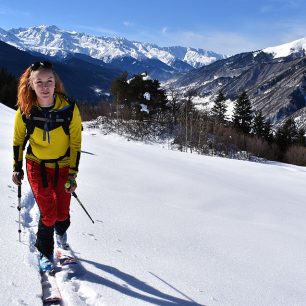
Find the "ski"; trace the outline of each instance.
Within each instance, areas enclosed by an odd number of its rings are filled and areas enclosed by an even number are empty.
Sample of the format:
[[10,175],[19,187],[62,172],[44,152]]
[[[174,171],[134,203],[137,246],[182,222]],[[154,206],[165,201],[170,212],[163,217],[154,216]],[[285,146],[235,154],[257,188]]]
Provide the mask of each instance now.
[[59,248],[57,248],[56,252],[56,256],[58,260],[58,261],[61,266],[74,265],[78,263],[77,259],[76,259],[69,248],[69,247],[65,249]]
[[[54,268],[53,270],[45,272],[41,272],[42,295],[43,305],[47,306],[56,305],[61,305],[62,299],[61,293],[57,283],[55,275],[56,272]],[[66,249],[58,248],[56,249],[55,253],[57,260],[58,265],[57,269],[62,269],[60,267],[68,266],[77,264],[78,262],[69,247],[65,248]]]
[[42,296],[42,300],[44,305],[60,305],[61,300],[62,302],[62,297],[56,281],[55,274],[55,270],[51,270],[53,271],[41,272]]

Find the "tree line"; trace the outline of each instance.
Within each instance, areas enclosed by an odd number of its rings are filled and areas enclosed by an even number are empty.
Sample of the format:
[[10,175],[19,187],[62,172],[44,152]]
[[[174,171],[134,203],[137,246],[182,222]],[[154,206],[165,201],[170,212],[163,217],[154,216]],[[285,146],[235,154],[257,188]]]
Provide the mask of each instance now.
[[[266,120],[263,116],[261,111],[253,111],[250,100],[246,92],[242,92],[234,104],[233,114],[231,122],[227,121],[226,114],[226,99],[221,91],[218,95],[215,99],[214,105],[211,111],[211,116],[220,129],[234,129],[234,135],[238,133],[238,147],[242,148],[260,157],[301,165],[306,165],[306,145],[305,130],[302,128],[298,128],[294,120],[290,117],[283,122],[278,128],[272,128],[270,120]],[[237,143],[237,140],[232,142]]]
[[[210,111],[206,110],[195,104],[195,94],[191,89],[184,93],[174,87],[162,88],[158,80],[151,80],[144,74],[139,74],[128,80],[128,73],[125,72],[113,80],[110,89],[112,100],[96,104],[78,103],[84,120],[90,120],[101,116],[99,120],[103,122],[104,129],[127,135],[129,138],[154,141],[164,138],[172,139],[171,146],[183,151],[224,156],[236,158],[251,158],[256,157],[302,165],[306,165],[306,142],[304,129],[298,129],[294,120],[290,118],[277,127],[272,128],[271,122],[265,119],[260,111],[254,111],[249,98],[246,92],[242,92],[234,103],[232,118],[227,118],[227,100],[221,90],[213,101],[213,106]],[[10,107],[15,109],[17,92],[17,79],[4,69],[0,69],[0,101]]]
[[147,79],[144,75],[137,75],[129,80],[126,73],[113,80],[111,91],[113,99],[111,103],[104,107],[103,114],[104,127],[126,135],[131,138],[145,140],[170,137],[173,141],[172,145],[180,150],[205,154],[219,155],[236,158],[261,158],[291,163],[301,165],[306,165],[306,142],[304,129],[298,129],[294,120],[289,118],[277,128],[272,128],[272,123],[263,117],[262,112],[253,110],[250,100],[246,92],[242,92],[234,103],[232,118],[227,118],[227,100],[222,91],[214,98],[212,110],[208,111],[195,104],[195,94],[191,89],[184,93],[175,88],[161,88],[160,83],[156,80]]
[[0,71],[0,102],[12,108],[16,108],[16,104],[17,100],[16,101],[17,93],[17,86],[18,82],[16,78],[5,69],[1,68]]

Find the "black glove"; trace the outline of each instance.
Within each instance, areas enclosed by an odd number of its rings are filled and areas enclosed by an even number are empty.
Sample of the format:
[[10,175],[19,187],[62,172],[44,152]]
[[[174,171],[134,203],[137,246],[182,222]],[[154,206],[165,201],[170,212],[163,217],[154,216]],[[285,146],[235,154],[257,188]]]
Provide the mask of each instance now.
[[22,169],[19,171],[14,171],[12,177],[13,182],[17,185],[19,185],[23,182],[21,182],[24,178],[24,172]]

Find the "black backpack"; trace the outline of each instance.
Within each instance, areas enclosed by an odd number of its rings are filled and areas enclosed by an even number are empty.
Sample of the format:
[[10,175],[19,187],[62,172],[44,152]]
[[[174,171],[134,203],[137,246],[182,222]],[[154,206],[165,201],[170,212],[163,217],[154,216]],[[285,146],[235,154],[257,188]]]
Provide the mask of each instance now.
[[69,126],[73,116],[73,112],[75,104],[76,103],[68,98],[69,97],[64,96],[65,99],[69,104],[63,108],[58,110],[46,111],[42,110],[38,107],[34,106],[29,117],[24,115],[23,114],[22,118],[26,125],[26,134],[25,139],[23,145],[23,150],[24,150],[29,139],[34,130],[36,126],[44,131],[43,135],[43,139],[45,142],[48,134],[48,142],[50,142],[49,136],[48,132],[61,126],[63,129],[66,135],[69,135]]

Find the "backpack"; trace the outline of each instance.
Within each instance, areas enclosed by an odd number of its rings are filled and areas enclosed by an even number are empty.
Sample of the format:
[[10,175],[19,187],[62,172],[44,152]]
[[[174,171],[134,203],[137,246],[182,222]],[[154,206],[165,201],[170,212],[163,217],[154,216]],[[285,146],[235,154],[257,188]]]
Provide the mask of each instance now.
[[24,150],[29,139],[31,135],[34,131],[35,127],[37,127],[43,130],[43,139],[45,142],[48,134],[48,142],[50,143],[49,133],[48,132],[61,126],[63,129],[66,135],[69,135],[69,126],[73,116],[73,112],[75,104],[75,102],[70,99],[66,96],[62,95],[69,104],[63,108],[58,110],[47,111],[45,112],[41,110],[35,106],[32,110],[30,116],[23,115],[22,118],[26,125],[26,134],[22,149]]
[[[66,135],[70,135],[69,129],[70,123],[72,119],[74,110],[75,102],[70,99],[64,95],[59,96],[59,97],[63,96],[68,103],[68,105],[58,110],[44,111],[37,107],[33,107],[30,116],[22,115],[22,118],[26,125],[26,133],[22,148],[24,150],[29,139],[31,135],[34,131],[35,127],[37,127],[43,130],[43,140],[46,141],[48,135],[48,142],[50,143],[49,131],[57,128],[61,125]],[[46,187],[48,186],[47,177],[45,166],[46,163],[54,163],[55,167],[54,186],[56,186],[58,179],[59,172],[59,168],[58,161],[59,161],[70,155],[70,150],[69,147],[64,155],[56,159],[43,159],[40,163],[43,186]],[[30,144],[26,152],[34,155],[32,151]]]

